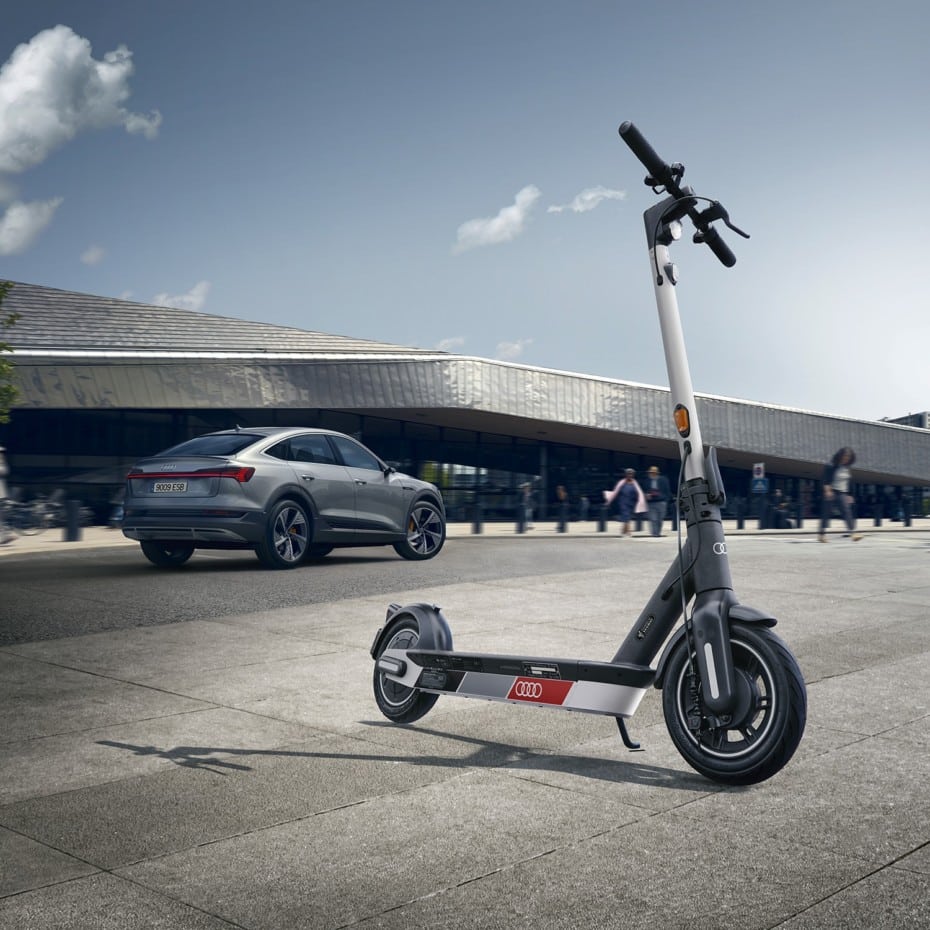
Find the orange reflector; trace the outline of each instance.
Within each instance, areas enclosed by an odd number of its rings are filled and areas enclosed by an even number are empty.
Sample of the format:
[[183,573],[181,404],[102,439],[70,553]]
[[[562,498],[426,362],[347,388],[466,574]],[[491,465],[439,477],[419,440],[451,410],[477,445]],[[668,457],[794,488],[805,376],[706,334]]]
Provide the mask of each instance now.
[[676,427],[680,435],[685,438],[690,434],[690,416],[687,408],[680,404],[675,407],[673,416],[675,421]]

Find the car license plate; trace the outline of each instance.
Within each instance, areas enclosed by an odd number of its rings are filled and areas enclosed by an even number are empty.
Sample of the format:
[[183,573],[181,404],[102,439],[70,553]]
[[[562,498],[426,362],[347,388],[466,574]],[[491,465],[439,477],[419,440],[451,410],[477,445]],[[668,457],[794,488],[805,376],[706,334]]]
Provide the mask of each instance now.
[[152,490],[153,493],[182,493],[187,491],[187,481],[158,481],[153,483]]

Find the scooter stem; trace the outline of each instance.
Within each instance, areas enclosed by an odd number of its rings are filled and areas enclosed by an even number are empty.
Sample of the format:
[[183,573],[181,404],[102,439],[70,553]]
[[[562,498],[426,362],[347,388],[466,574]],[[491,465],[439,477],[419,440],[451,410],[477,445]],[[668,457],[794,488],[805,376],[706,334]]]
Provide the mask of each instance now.
[[[672,407],[681,458],[684,464],[684,480],[706,477],[703,443],[692,384],[673,277],[671,260],[668,245],[657,244],[649,253],[653,269],[658,269],[658,274],[654,274],[654,285],[662,339],[669,381]],[[686,423],[686,430],[682,429],[682,423]]]

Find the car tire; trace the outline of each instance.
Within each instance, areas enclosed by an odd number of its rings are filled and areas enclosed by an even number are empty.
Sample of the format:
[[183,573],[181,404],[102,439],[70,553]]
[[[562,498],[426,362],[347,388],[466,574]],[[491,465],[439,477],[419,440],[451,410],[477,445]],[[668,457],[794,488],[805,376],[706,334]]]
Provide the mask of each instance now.
[[256,553],[260,561],[267,567],[274,569],[292,569],[303,563],[307,557],[310,547],[311,521],[305,506],[293,500],[287,499],[278,502],[271,509],[262,538],[256,548]]
[[335,546],[328,544],[314,544],[309,547],[307,561],[316,561],[321,560],[331,553]]
[[187,562],[193,554],[194,546],[186,544],[168,544],[149,541],[140,542],[142,552],[151,563],[160,568],[175,568]]
[[446,529],[444,517],[439,507],[429,500],[419,500],[413,504],[406,520],[406,535],[403,540],[394,544],[395,551],[404,558],[410,560],[424,560],[432,558],[439,553],[445,541]]

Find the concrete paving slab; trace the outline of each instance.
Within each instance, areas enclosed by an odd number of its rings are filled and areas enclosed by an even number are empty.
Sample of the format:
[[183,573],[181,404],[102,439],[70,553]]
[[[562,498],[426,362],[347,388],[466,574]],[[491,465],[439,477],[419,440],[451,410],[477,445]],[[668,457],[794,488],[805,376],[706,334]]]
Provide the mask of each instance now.
[[[344,926],[434,892],[435,888],[461,885],[520,861],[549,856],[554,850],[642,817],[642,811],[492,772],[463,774],[455,779],[277,827],[119,870],[117,874],[239,924],[273,930]],[[357,861],[358,843],[366,848],[366,863]]]
[[67,928],[71,930],[161,930],[230,930],[230,924],[184,904],[112,875],[98,874],[87,878],[62,883],[0,900],[0,924],[7,930],[36,930],[40,928]]
[[870,864],[872,868],[892,864],[924,846],[930,829],[930,806],[913,802],[926,796],[926,774],[930,769],[930,747],[903,745],[893,739],[863,740],[806,760],[803,767],[786,768],[778,778],[749,790],[738,791],[739,801],[711,795],[677,811],[683,817],[700,819],[729,830],[747,830],[772,839],[789,836],[795,842],[835,852]]
[[302,655],[309,656],[332,648],[282,634],[270,635],[253,630],[207,621],[179,623],[90,634],[85,636],[26,643],[7,648],[15,654],[124,680],[142,680],[160,670],[169,669],[176,673],[196,674],[206,670],[220,670],[250,663],[252,656],[259,656],[265,661]]
[[506,771],[510,774],[576,793],[589,794],[653,812],[666,811],[723,789],[707,781],[685,765],[668,737],[664,725],[638,730],[637,735],[644,747],[640,752],[631,752],[615,737],[606,737],[556,751],[535,751],[507,765]]
[[[694,926],[709,930],[774,927],[794,913],[823,899],[838,885],[846,886],[869,872],[868,865],[831,852],[803,846],[785,837],[772,842],[749,831],[703,830],[697,843],[674,812],[645,817],[617,828],[604,823],[601,830],[580,841],[566,839],[546,857],[514,859],[509,867],[487,872],[479,878],[444,887],[431,897],[410,898],[408,903],[358,924],[365,930],[414,927],[473,928],[543,927],[559,930],[621,927],[625,930],[693,930]],[[786,901],[783,884],[791,886],[791,905]],[[725,793],[720,801],[738,804],[734,796]]]
[[253,628],[267,634],[280,634],[300,639],[307,639],[319,644],[329,644],[360,649],[368,649],[378,628],[384,620],[386,609],[392,598],[388,595],[379,597],[347,598],[339,602],[298,608],[283,608],[261,612],[224,617],[220,622],[225,625]]
[[[173,766],[48,797],[23,801],[0,808],[0,821],[12,829],[27,830],[42,843],[73,856],[68,862],[113,869],[292,821],[297,821],[382,796],[402,795],[420,786],[458,777],[466,766],[457,760],[430,761],[428,757],[400,748],[392,753],[368,742],[342,737],[324,736],[267,750],[251,748],[244,740],[239,744],[162,750]],[[22,867],[24,876],[39,871]]]
[[0,861],[3,865],[0,875],[0,898],[49,885],[69,881],[75,878],[92,874],[97,871],[95,867],[41,842],[0,827]]
[[926,745],[930,745],[930,717],[924,717],[916,720],[912,723],[901,726],[895,728],[892,735],[896,739],[909,742],[914,742]]
[[313,731],[294,723],[279,721],[226,708],[209,708],[79,731],[63,735],[9,743],[0,748],[0,768],[4,776],[0,786],[0,805],[77,789],[159,770],[177,763],[182,747],[190,757],[202,748],[245,745],[253,749],[271,749],[284,743],[314,735]]
[[[930,843],[922,846],[910,854],[900,859],[896,864],[897,867],[913,872],[919,873],[924,876],[930,876]],[[930,900],[930,894],[926,897]],[[930,891],[930,885],[927,890]]]
[[[805,628],[796,628],[791,638],[792,650],[799,656],[824,644],[829,646],[830,651],[843,666],[861,667],[877,658],[891,660],[913,654],[914,649],[922,646],[927,620],[927,607],[907,604],[889,604],[883,600],[874,604],[850,606],[843,604],[821,610]],[[858,655],[859,663],[854,662]]]
[[[278,658],[262,661],[263,647],[268,639],[262,637],[246,650],[241,664],[220,669],[208,669],[194,675],[176,672],[169,668],[154,670],[139,679],[146,685],[221,705],[242,709],[280,719],[305,723],[311,726],[330,724],[346,710],[351,715],[351,705],[345,697],[365,693],[364,682],[359,680],[363,669],[371,670],[371,659],[363,657],[358,649],[350,651],[331,644],[315,644],[308,640],[303,641],[314,651],[292,658]],[[333,684],[345,679],[352,690],[347,694],[337,692]]]
[[51,736],[112,724],[123,723],[145,717],[167,715],[203,709],[203,702],[179,695],[161,692],[133,683],[114,680],[7,652],[0,654],[0,704],[5,710],[3,727],[0,731],[0,744]]
[[907,927],[917,930],[930,926],[930,887],[925,876],[919,876],[897,868],[886,868],[814,905],[810,909],[780,925],[781,930],[845,930],[852,927],[868,928],[872,930],[902,930]]
[[930,666],[924,653],[894,662],[873,663],[864,669],[846,674],[838,674],[809,686],[809,716],[819,724],[847,732],[872,735],[888,733],[898,727],[926,720],[930,715]]

